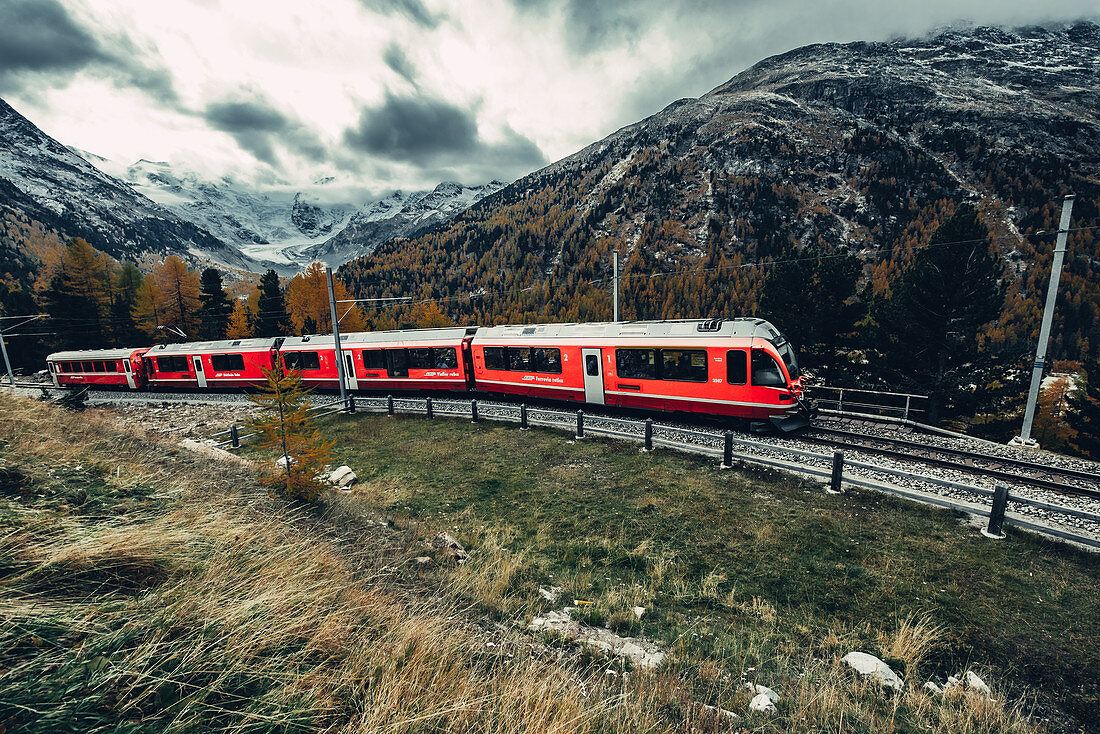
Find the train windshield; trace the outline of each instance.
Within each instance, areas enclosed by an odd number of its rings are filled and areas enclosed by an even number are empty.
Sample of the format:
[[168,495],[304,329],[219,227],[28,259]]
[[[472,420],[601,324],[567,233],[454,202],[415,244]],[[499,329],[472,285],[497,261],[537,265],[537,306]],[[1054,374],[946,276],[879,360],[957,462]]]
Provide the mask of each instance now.
[[791,380],[799,379],[800,373],[798,365],[796,352],[784,336],[780,335],[772,342],[783,361],[789,374]]

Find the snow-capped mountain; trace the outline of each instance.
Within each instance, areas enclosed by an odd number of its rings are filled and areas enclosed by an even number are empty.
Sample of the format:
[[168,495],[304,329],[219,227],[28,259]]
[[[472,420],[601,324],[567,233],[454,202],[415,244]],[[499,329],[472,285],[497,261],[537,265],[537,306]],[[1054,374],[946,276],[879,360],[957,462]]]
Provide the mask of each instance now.
[[[178,170],[166,163],[141,160],[116,174],[147,197],[184,218],[196,223],[250,256],[292,265],[303,265],[318,259],[337,266],[352,258],[366,254],[388,239],[417,235],[434,224],[446,220],[506,185],[498,181],[471,187],[449,182],[440,183],[433,191],[409,192],[397,191],[375,202],[330,202],[325,188],[333,179],[318,181],[310,192],[258,191],[228,176],[212,182],[192,172]],[[110,168],[111,163],[100,158],[97,165]]]
[[4,101],[0,101],[0,204],[19,215],[26,216],[56,230],[64,236],[79,236],[116,258],[152,262],[172,252],[197,265],[213,264],[230,268],[256,270],[264,267],[201,227],[169,211],[130,187],[98,169],[87,160],[44,133]]
[[423,233],[434,226],[447,221],[486,197],[504,188],[505,182],[494,180],[480,186],[466,186],[453,182],[441,182],[433,191],[408,193],[397,191],[357,212],[343,229],[323,243],[305,249],[303,253],[311,259],[321,260],[335,266],[357,257],[368,255],[384,242],[396,238],[409,238]]
[[290,264],[299,264],[298,250],[323,241],[341,229],[358,207],[355,203],[324,203],[321,197],[326,181],[319,182],[314,193],[279,191],[260,192],[228,176],[210,182],[194,172],[177,170],[167,163],[142,160],[118,171],[118,175],[136,190],[182,217],[203,227],[252,257]]

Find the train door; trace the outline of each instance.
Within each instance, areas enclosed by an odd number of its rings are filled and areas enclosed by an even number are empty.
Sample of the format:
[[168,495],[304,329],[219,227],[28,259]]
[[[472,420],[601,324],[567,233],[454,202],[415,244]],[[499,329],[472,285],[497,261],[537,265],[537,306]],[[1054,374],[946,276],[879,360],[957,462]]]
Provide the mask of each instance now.
[[353,390],[357,390],[358,386],[354,363],[354,353],[351,351],[343,351],[345,373],[345,377],[347,389]]
[[193,355],[192,358],[199,388],[207,388],[207,381],[203,369],[201,355]]
[[605,404],[603,369],[602,364],[602,350],[598,348],[582,348],[582,356],[584,373],[585,403]]
[[472,352],[471,337],[466,337],[461,344],[461,356],[465,378],[466,389],[472,391],[476,389]]
[[124,371],[126,375],[127,384],[130,389],[136,389],[135,377],[132,371],[130,359],[124,357],[123,362]]

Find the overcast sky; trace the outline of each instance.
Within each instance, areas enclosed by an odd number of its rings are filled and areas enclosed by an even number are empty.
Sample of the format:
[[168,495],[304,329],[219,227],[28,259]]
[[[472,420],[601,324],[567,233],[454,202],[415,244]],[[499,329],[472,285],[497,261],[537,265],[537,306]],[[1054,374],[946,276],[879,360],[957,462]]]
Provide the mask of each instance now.
[[477,184],[495,178],[510,180],[569,154],[679,98],[700,95],[767,56],[812,42],[874,40],[923,35],[951,23],[1016,25],[1100,18],[1100,0],[1062,0],[1055,4],[1023,0],[635,0],[312,0],[0,0],[0,96],[42,129],[64,143],[119,161],[162,160],[213,177],[229,175],[262,187],[305,187],[325,177],[379,196],[393,188],[428,188],[445,179]]

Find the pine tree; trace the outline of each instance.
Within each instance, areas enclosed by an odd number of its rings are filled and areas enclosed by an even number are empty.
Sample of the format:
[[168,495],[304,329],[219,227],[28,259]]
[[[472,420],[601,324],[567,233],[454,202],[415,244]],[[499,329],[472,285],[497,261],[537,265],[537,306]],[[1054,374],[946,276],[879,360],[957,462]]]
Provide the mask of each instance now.
[[232,311],[227,325],[226,336],[227,339],[243,339],[253,337],[252,316],[246,300],[240,299],[234,302]]
[[1078,454],[1100,460],[1100,361],[1094,360],[1085,363],[1082,379],[1068,397],[1068,408],[1067,421],[1074,434],[1069,441],[1070,448]]
[[811,246],[775,263],[765,280],[757,313],[777,326],[799,352],[801,365],[832,381],[845,376],[852,364],[844,355],[846,337],[856,329],[856,324],[862,315],[862,307],[854,299],[862,267],[856,257],[842,247],[830,254],[815,246]]
[[98,252],[82,239],[74,238],[68,243],[58,262],[58,269],[50,281],[47,297],[47,309],[53,319],[60,336],[59,343],[70,348],[93,348],[105,346],[108,341],[105,320],[108,308],[108,298],[103,265]]
[[201,303],[199,337],[206,340],[220,340],[226,338],[227,326],[233,306],[223,288],[221,273],[217,268],[207,268],[202,273],[200,279],[200,299]]
[[145,279],[140,270],[133,263],[125,262],[115,277],[115,296],[110,309],[112,330],[115,344],[122,346],[131,346],[139,344],[142,339],[142,335],[136,324],[133,314],[138,297],[138,292]]
[[998,316],[1005,294],[999,280],[1001,272],[999,260],[989,248],[989,230],[979,221],[975,209],[964,203],[932,235],[927,245],[916,252],[910,265],[898,277],[890,297],[883,301],[876,317],[878,336],[876,347],[882,355],[880,368],[897,388],[929,395],[928,421],[938,422],[961,387],[969,382],[978,360],[978,334],[983,327]]
[[190,339],[197,336],[199,324],[199,312],[201,305],[198,276],[177,256],[171,255],[153,271],[153,277],[163,298],[163,303],[160,315],[163,320],[160,325],[166,327],[174,327],[187,334]]
[[257,337],[273,337],[287,335],[290,331],[289,321],[277,273],[273,270],[267,270],[260,279],[259,294],[257,313],[255,319],[254,332]]
[[313,427],[309,407],[309,392],[302,384],[300,371],[285,371],[279,359],[273,369],[262,369],[267,381],[251,399],[258,405],[268,410],[270,414],[253,422],[253,426],[260,432],[259,448],[274,448],[283,453],[279,469],[268,474],[261,481],[275,493],[289,499],[311,502],[318,498],[323,486],[317,478],[329,460],[333,443],[322,439],[319,431]]

